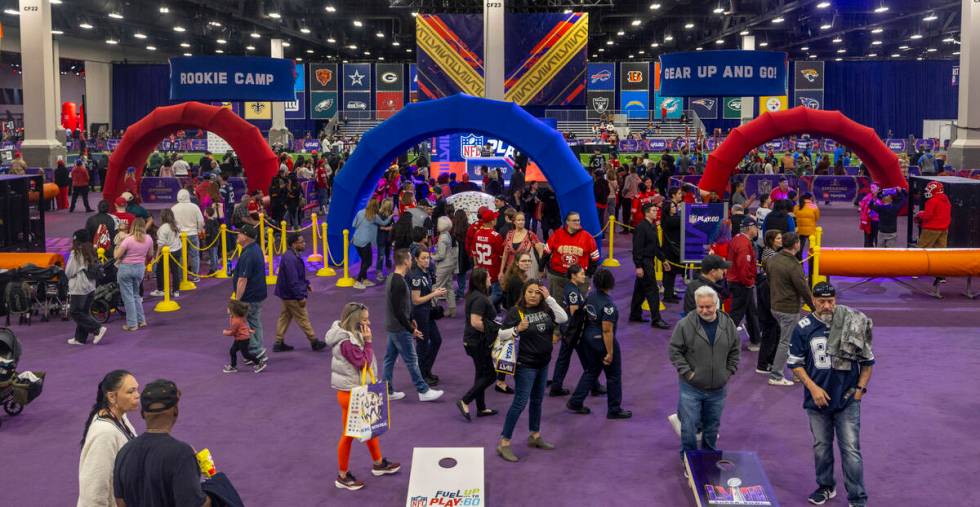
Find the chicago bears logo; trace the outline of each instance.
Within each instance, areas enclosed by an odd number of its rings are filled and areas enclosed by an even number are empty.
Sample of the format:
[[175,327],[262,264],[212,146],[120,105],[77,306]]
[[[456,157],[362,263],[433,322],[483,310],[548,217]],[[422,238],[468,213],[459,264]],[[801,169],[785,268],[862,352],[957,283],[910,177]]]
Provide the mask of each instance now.
[[314,74],[317,81],[322,86],[327,86],[328,82],[329,84],[333,78],[333,71],[330,69],[322,68],[320,69],[316,69]]
[[813,109],[820,109],[820,103],[816,99],[809,97],[799,97],[799,100],[802,106]]
[[611,77],[611,72],[608,70],[602,70],[591,75],[590,77],[591,83],[595,84],[596,83],[608,81]]
[[692,105],[697,105],[706,109],[710,110],[714,108],[715,104],[715,99],[711,98],[701,98],[690,101]]
[[632,71],[628,71],[626,76],[627,82],[632,83],[639,83],[643,81],[643,71],[634,70]]
[[819,75],[818,70],[811,68],[803,68],[800,72],[803,77],[809,82],[813,83],[818,79]]

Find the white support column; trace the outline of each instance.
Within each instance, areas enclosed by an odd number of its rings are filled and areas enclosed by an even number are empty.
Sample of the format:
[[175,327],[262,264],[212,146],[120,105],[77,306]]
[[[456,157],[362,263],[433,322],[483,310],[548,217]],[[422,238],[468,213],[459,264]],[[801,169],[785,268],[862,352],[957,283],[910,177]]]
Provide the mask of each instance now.
[[505,47],[504,24],[506,0],[484,1],[484,71],[485,89],[484,94],[486,98],[497,100],[504,100],[505,91],[504,87],[505,75],[504,59],[505,55]]
[[29,166],[54,167],[58,156],[66,155],[65,147],[56,139],[55,133],[60,110],[56,105],[54,92],[56,79],[61,79],[53,64],[53,42],[51,32],[51,9],[49,0],[19,0],[20,22],[20,33],[24,111],[24,140],[22,144],[22,153]]
[[951,144],[948,156],[949,164],[958,169],[980,168],[980,29],[980,3],[976,0],[963,0],[961,16],[959,78],[958,89],[958,115],[957,124],[960,128],[955,133],[956,140]]
[[61,124],[61,116],[60,114],[62,101],[61,98],[61,86],[60,59],[60,42],[52,37],[52,63],[54,67],[54,99],[56,120],[55,121],[55,136],[57,140],[63,144],[66,142],[67,138],[66,134]]
[[84,61],[85,75],[85,123],[83,129],[88,130],[93,123],[111,123],[111,111],[112,95],[111,82],[112,64],[104,62]]
[[[741,118],[740,123],[743,124],[753,120],[755,116],[755,97],[748,96],[750,97],[742,97],[741,102]],[[755,41],[755,37],[752,35],[742,36],[742,50],[755,50],[756,46]]]
[[[285,102],[272,102],[271,121],[271,127],[269,131],[269,140],[270,144],[288,144],[289,133],[285,125]],[[270,56],[273,58],[283,58],[283,40],[276,38],[271,39]]]

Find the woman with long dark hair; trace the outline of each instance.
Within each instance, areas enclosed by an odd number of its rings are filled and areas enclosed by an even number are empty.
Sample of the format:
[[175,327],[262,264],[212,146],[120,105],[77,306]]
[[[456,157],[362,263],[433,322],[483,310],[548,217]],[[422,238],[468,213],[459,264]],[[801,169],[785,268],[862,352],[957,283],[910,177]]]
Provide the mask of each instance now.
[[554,332],[558,325],[567,322],[568,314],[539,281],[530,281],[525,286],[519,303],[509,310],[498,334],[498,338],[511,340],[520,337],[515,374],[515,395],[507,414],[496,452],[506,461],[515,462],[520,460],[512,451],[511,441],[515,427],[520,416],[529,403],[529,426],[530,434],[527,442],[529,447],[547,450],[554,449],[554,445],[542,439],[540,431],[542,406],[547,379],[547,373],[552,353]]
[[99,343],[108,329],[99,323],[92,317],[91,312],[97,281],[91,272],[98,268],[98,258],[92,242],[86,229],[80,229],[73,234],[71,255],[65,269],[65,274],[68,279],[69,311],[71,317],[76,324],[74,336],[67,343],[74,345],[81,345],[86,343],[88,335],[94,333],[93,343]]
[[81,443],[81,453],[79,465],[79,496],[77,502],[77,507],[116,507],[113,486],[113,471],[116,454],[128,441],[136,438],[136,432],[125,414],[139,409],[140,401],[139,385],[132,374],[124,370],[114,370],[103,377],[98,386],[96,400],[85,422]]
[[[163,209],[160,216],[161,223],[156,233],[157,248],[161,249],[165,246],[170,247],[170,254],[176,259],[180,258],[182,243],[178,226],[174,215],[171,209]],[[156,289],[149,295],[157,297],[164,297],[164,285],[163,268],[164,260],[161,259],[153,265],[156,279]],[[171,262],[170,268],[171,280],[170,287],[171,297],[179,297],[179,281],[182,277],[180,263]]]
[[488,271],[479,267],[472,270],[469,279],[469,289],[465,296],[464,315],[464,349],[473,361],[475,370],[474,383],[462,398],[455,403],[466,420],[471,420],[469,404],[476,401],[477,417],[494,415],[498,411],[487,408],[485,402],[485,390],[494,382],[496,375],[491,357],[491,347],[499,328],[495,321],[497,312],[489,297],[490,285]]
[[500,282],[503,293],[502,302],[503,308],[508,309],[516,305],[521,297],[524,286],[527,281],[533,279],[530,275],[532,260],[529,253],[524,252],[516,255],[516,261],[513,262],[501,278]]
[[453,221],[453,225],[451,231],[451,236],[460,247],[458,250],[458,267],[457,276],[458,294],[462,294],[466,293],[466,285],[467,273],[472,269],[472,261],[465,249],[466,234],[470,224],[466,213],[463,209],[454,210]]
[[411,213],[405,211],[400,214],[391,231],[393,247],[394,250],[405,249],[409,248],[413,241],[412,237],[413,229]]

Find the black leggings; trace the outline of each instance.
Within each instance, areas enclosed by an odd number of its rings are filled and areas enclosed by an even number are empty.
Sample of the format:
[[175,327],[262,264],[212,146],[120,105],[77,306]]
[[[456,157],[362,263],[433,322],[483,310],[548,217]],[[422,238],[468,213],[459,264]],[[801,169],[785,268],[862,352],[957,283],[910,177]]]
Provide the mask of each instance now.
[[89,334],[98,332],[102,325],[92,317],[91,310],[95,293],[93,292],[86,295],[71,295],[69,303],[69,312],[72,319],[76,324],[74,336],[76,341],[82,343],[86,342]]
[[465,345],[465,352],[472,358],[475,370],[474,381],[473,385],[460,400],[467,404],[475,400],[478,412],[486,409],[485,398],[485,390],[495,382],[496,374],[493,365],[489,348],[482,346],[473,346]]
[[357,281],[361,282],[365,280],[367,276],[368,270],[372,263],[372,249],[370,243],[362,247],[355,245],[355,248],[360,258],[359,272],[356,278]]
[[233,367],[237,367],[237,353],[241,352],[242,357],[257,364],[261,361],[249,351],[249,340],[235,340],[232,345],[229,351],[230,357],[230,365]]

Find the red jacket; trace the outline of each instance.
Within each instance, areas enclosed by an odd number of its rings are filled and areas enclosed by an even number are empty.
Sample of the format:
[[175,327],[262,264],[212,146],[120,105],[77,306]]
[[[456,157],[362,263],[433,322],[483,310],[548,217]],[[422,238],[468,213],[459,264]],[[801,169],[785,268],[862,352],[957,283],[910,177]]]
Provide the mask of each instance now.
[[504,238],[491,227],[478,227],[471,232],[468,229],[467,248],[475,266],[488,270],[491,283],[497,281],[500,273],[504,246]]
[[749,287],[755,286],[757,269],[756,260],[756,252],[751,240],[744,234],[741,233],[732,238],[727,256],[727,260],[732,264],[731,268],[727,271],[726,279],[731,283],[737,283]]
[[550,269],[555,273],[562,275],[567,275],[568,267],[577,262],[584,270],[588,270],[591,262],[597,262],[599,258],[599,252],[595,241],[591,234],[584,230],[580,230],[573,234],[569,234],[566,228],[562,226],[549,237],[547,244],[551,252]]
[[944,194],[935,194],[926,201],[924,210],[919,212],[916,216],[916,219],[920,220],[923,229],[938,230],[948,230],[951,219],[951,205],[948,197]]
[[89,172],[84,166],[80,166],[76,165],[71,171],[70,175],[72,180],[72,187],[85,187],[89,185],[90,179]]

